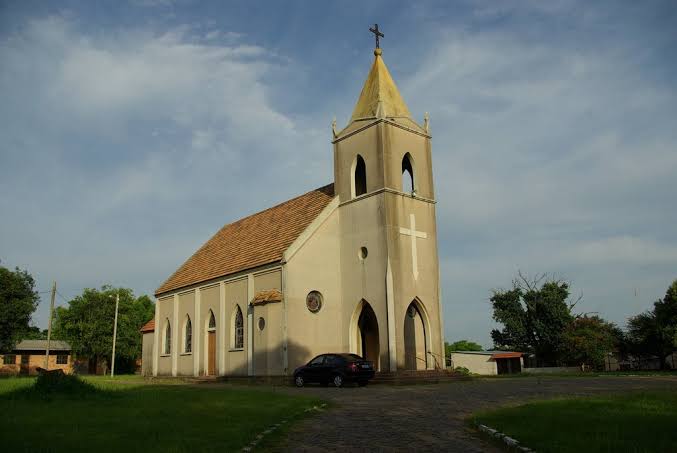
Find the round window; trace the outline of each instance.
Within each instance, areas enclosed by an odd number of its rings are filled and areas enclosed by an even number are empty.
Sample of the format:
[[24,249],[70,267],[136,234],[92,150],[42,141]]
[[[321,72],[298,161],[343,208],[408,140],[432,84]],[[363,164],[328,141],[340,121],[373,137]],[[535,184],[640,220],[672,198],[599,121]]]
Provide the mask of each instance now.
[[258,327],[260,331],[264,330],[265,326],[265,319],[262,317],[261,316],[258,320]]
[[361,247],[359,253],[359,255],[360,259],[364,260],[368,255],[368,251],[366,247]]
[[323,298],[321,293],[317,291],[312,291],[308,293],[306,300],[306,304],[309,311],[313,313],[317,313],[321,309],[323,301]]

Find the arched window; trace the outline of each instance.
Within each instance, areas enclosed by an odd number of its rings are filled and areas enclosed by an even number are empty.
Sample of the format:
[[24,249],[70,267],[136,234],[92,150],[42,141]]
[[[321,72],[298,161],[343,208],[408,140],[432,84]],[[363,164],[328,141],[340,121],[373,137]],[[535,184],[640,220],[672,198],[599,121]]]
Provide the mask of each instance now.
[[366,166],[363,158],[358,154],[355,161],[353,165],[352,174],[352,192],[353,198],[364,194],[367,192],[366,175]]
[[164,354],[170,354],[171,352],[171,326],[168,318],[167,317],[165,325],[164,340]]
[[208,330],[215,330],[216,326],[215,317],[212,311],[210,309],[210,316],[208,326]]
[[239,305],[236,305],[234,316],[233,325],[233,349],[239,349],[244,347],[244,324],[243,315]]
[[403,158],[402,163],[402,191],[406,193],[410,193],[415,194],[415,189],[414,170],[413,159],[409,153],[406,153]]
[[189,316],[187,314],[184,329],[184,353],[188,353],[192,352],[192,324]]

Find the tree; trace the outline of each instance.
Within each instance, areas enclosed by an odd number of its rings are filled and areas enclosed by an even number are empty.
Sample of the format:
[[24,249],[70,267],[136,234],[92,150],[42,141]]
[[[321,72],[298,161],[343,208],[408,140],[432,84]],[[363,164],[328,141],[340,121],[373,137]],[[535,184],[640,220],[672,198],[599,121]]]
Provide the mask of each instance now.
[[566,329],[563,338],[563,348],[564,358],[567,362],[591,366],[597,369],[603,369],[609,353],[615,349],[621,339],[622,333],[618,327],[597,316],[582,315],[575,318]]
[[[38,327],[34,326],[31,326],[22,337],[22,339],[33,340],[46,340],[48,335],[47,329],[42,330]],[[51,339],[57,339],[53,334]]]
[[104,360],[110,367],[112,351],[112,340],[114,323],[116,294],[120,295],[116,348],[116,370],[125,371],[134,371],[134,362],[141,354],[141,336],[138,330],[154,316],[154,304],[147,295],[135,298],[131,289],[103,286],[101,290],[85,289],[82,294],[69,301],[68,307],[58,307],[56,311],[55,333],[61,338],[69,342],[75,355]]
[[661,368],[665,368],[665,357],[672,353],[677,346],[677,281],[675,279],[668,289],[664,298],[656,301],[652,309],[629,318],[628,323],[628,333],[631,351],[640,356],[656,356],[660,358]]
[[12,350],[17,342],[28,332],[32,313],[37,309],[39,298],[33,278],[27,271],[16,268],[12,271],[0,265],[0,352],[8,352]]
[[445,342],[445,352],[447,356],[454,351],[482,351],[483,347],[477,343],[467,340],[461,340],[451,343]]
[[530,280],[520,272],[518,278],[513,281],[513,288],[509,290],[495,290],[490,300],[494,311],[492,319],[504,325],[502,330],[494,329],[491,333],[495,348],[514,350],[535,354],[537,362],[548,365],[555,365],[561,362],[564,331],[574,319],[571,311],[580,298],[569,304],[569,283],[551,278],[544,274]]

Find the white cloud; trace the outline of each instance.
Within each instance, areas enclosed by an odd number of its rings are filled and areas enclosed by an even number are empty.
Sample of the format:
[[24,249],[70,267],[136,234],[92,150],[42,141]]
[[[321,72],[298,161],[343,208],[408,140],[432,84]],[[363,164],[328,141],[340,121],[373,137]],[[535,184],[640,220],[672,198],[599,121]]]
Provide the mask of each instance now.
[[[293,120],[270,103],[266,79],[282,69],[279,57],[260,47],[232,41],[238,37],[226,33],[230,44],[207,44],[190,26],[154,33],[147,30],[115,30],[95,35],[80,33],[77,22],[62,16],[33,21],[0,43],[0,87],[5,107],[0,108],[1,190],[14,195],[0,201],[2,212],[12,212],[14,221],[1,224],[2,237],[16,239],[3,245],[3,264],[26,266],[44,287],[53,277],[71,287],[96,286],[112,280],[151,293],[195,248],[226,222],[326,183],[331,174],[330,159],[320,171],[308,173],[322,157],[317,148],[331,149],[310,123],[302,134]],[[46,315],[41,306],[38,321]]]

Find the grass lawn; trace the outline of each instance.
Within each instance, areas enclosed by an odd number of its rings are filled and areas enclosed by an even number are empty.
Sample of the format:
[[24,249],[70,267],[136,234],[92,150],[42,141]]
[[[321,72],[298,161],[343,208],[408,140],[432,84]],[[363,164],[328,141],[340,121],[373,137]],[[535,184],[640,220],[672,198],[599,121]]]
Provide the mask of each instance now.
[[673,391],[656,391],[540,401],[518,406],[474,414],[470,420],[475,423],[485,424],[516,439],[526,446],[539,452],[614,452],[618,451],[647,452],[660,452],[677,451],[677,388]]
[[240,386],[153,384],[148,384],[142,379],[120,376],[113,380],[100,377],[86,379],[82,389],[56,394],[40,393],[34,386],[35,378],[14,378],[0,379],[0,433],[3,451],[225,451],[239,450],[266,428],[320,402],[315,398],[294,397],[269,389]]

